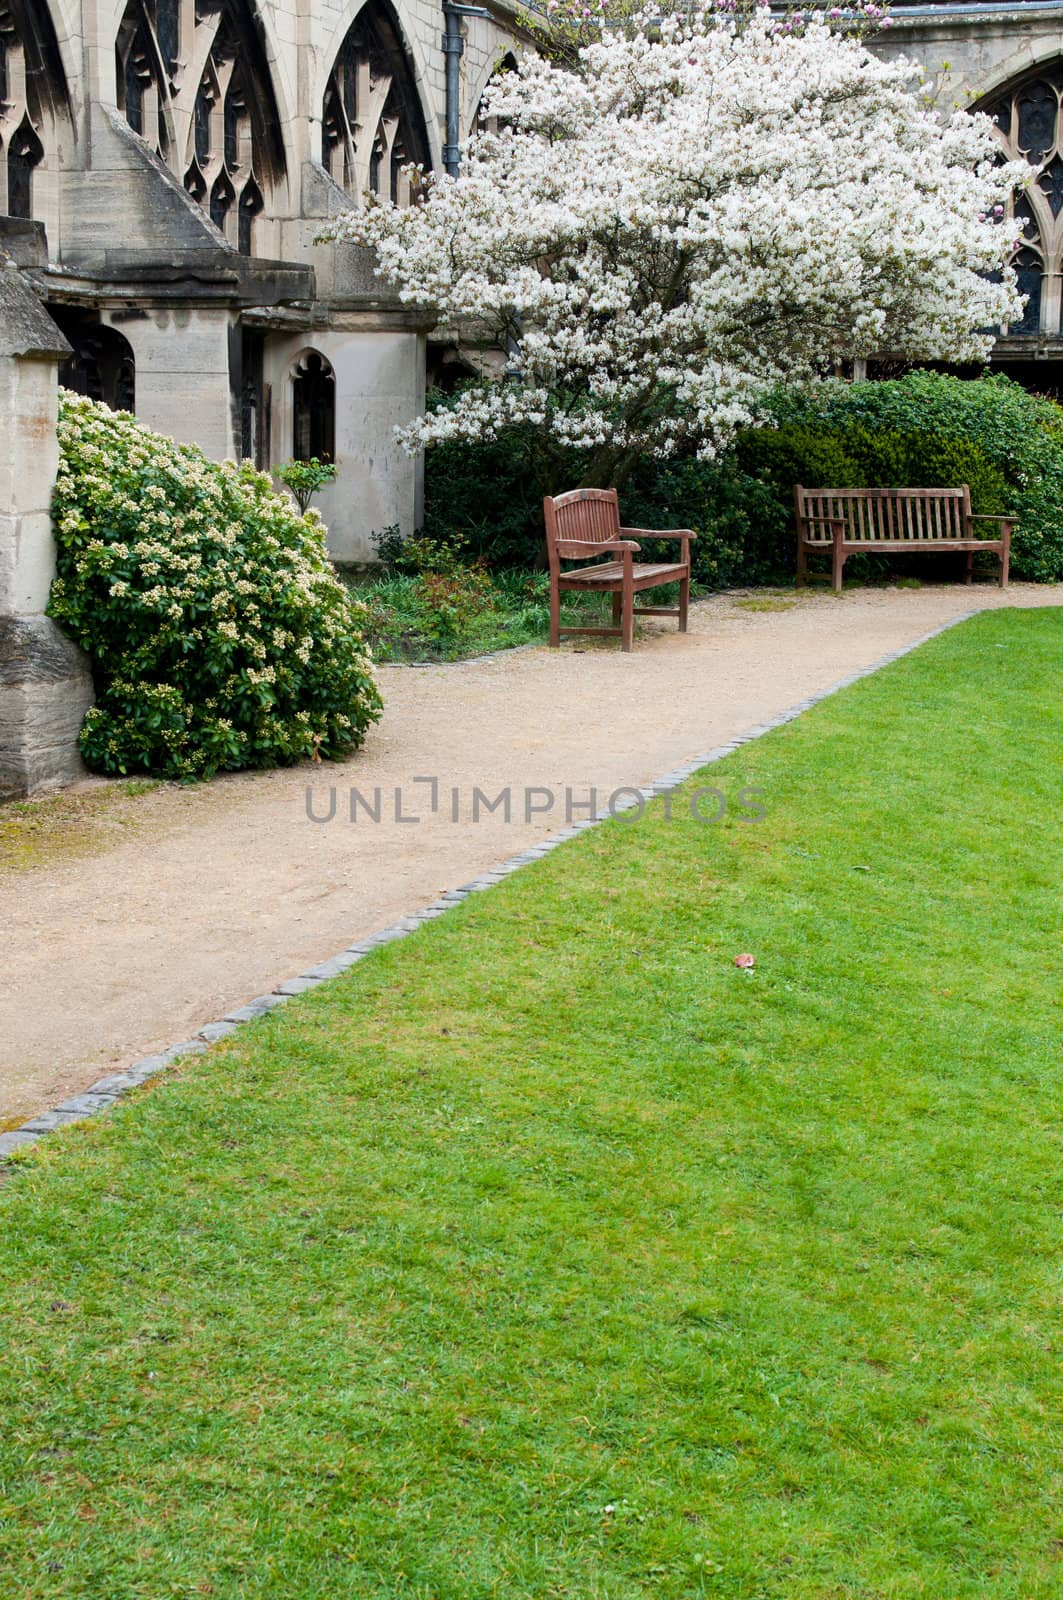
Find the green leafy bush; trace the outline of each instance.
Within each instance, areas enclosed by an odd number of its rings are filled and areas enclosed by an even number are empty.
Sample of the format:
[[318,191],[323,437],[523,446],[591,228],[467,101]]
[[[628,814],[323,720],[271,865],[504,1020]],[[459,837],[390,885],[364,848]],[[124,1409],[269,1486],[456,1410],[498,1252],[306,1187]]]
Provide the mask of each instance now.
[[[542,482],[546,463],[525,454],[529,446],[516,428],[489,442],[470,444],[461,440],[435,445],[426,453],[425,532],[437,545],[459,545],[494,571],[545,566],[542,495],[580,484],[584,461],[576,451],[548,466],[563,475]],[[630,525],[690,526],[700,535],[693,549],[695,579],[704,586],[719,587],[734,583],[766,581],[776,574],[786,517],[769,489],[741,472],[732,459],[709,463],[690,458],[661,462],[646,458],[621,492],[621,514]],[[398,570],[412,570],[398,545],[377,540],[381,556]],[[643,542],[647,557],[675,558],[676,546]]]
[[558,492],[550,485],[575,486],[581,481],[583,457],[572,450],[562,466],[544,461],[539,443],[515,427],[502,432],[495,440],[480,442],[454,440],[431,447],[425,455],[425,512],[423,533],[430,538],[447,544],[460,537],[474,556],[484,556],[494,568],[528,567],[545,562],[542,498],[546,492]]
[[777,393],[772,399],[770,411],[779,424],[849,432],[855,429],[899,435],[911,451],[912,479],[931,485],[969,481],[978,511],[1014,513],[1020,523],[1012,545],[1012,575],[1036,582],[1063,579],[1063,409],[1052,400],[1033,394],[1000,373],[972,380],[918,370],[899,379],[857,383],[825,383],[806,393]]
[[282,463],[274,469],[275,475],[292,493],[301,512],[305,513],[309,508],[312,497],[336,477],[336,466],[331,463],[322,463],[316,456],[306,460],[295,459]]
[[[692,551],[696,582],[715,587],[786,579],[794,574],[793,485],[924,487],[970,485],[974,510],[989,514],[1014,513],[1022,522],[1013,544],[1014,575],[1048,582],[1063,575],[1063,409],[999,375],[971,381],[918,371],[898,380],[823,384],[805,392],[778,392],[767,401],[768,426],[744,430],[727,456],[714,461],[642,459],[620,491],[622,515],[628,526],[690,526],[700,535]],[[578,454],[547,460],[514,429],[485,444],[451,442],[434,446],[426,455],[426,532],[443,544],[460,538],[493,569],[540,564],[544,557],[541,497],[545,489],[578,485],[584,464]],[[675,547],[643,541],[646,554],[657,559]]]
[[[683,457],[672,461],[643,460],[620,493],[622,521],[630,527],[690,528],[698,535],[691,547],[692,575],[696,585],[714,589],[769,582],[779,575],[781,547],[788,517],[770,487],[743,471],[731,455],[715,462]],[[679,550],[672,540],[658,544],[641,537],[639,560],[675,560]]]
[[224,769],[291,763],[307,756],[337,757],[359,746],[381,705],[362,637],[362,608],[335,577],[325,554],[323,529],[315,511],[301,517],[265,476],[246,465],[216,464],[195,447],[181,446],[137,424],[133,418],[64,391],[60,399],[60,467],[52,511],[60,555],[49,612],[90,655],[98,700],[81,728],[81,750],[89,766],[108,773],[144,771],[167,777],[202,778]]

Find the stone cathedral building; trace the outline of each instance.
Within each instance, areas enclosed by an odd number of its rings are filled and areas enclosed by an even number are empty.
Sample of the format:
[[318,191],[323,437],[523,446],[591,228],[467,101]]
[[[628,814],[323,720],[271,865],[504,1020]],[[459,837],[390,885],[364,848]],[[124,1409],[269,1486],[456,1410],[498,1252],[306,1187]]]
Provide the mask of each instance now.
[[245,456],[266,467],[292,456],[328,455],[338,462],[338,481],[321,499],[337,559],[355,561],[372,556],[368,535],[393,523],[410,530],[418,519],[416,468],[393,444],[392,429],[420,406],[425,380],[426,334],[416,315],[384,299],[362,250],[314,242],[325,220],[371,191],[402,202],[407,161],[439,169],[455,155],[444,144],[464,138],[488,79],[514,40],[509,0],[491,0],[490,10],[425,0],[159,0],[0,0],[0,243],[29,277],[73,351],[60,374],[66,385],[130,410],[154,429],[203,446],[212,456]]
[[[292,456],[330,456],[338,477],[320,498],[335,560],[350,563],[372,558],[371,534],[395,524],[410,533],[420,516],[419,468],[394,444],[393,431],[421,408],[429,364],[447,360],[416,313],[387,297],[358,247],[317,243],[323,222],[370,191],[403,202],[405,162],[453,171],[491,73],[521,41],[515,0],[0,0],[0,796],[54,784],[76,770],[76,732],[91,691],[83,662],[44,615],[53,561],[48,506],[55,469],[56,369],[66,385],[136,413],[147,425],[220,457],[242,456],[266,468]],[[899,6],[874,48],[924,63],[942,109],[978,106],[996,115],[1002,151],[1029,159],[1040,171],[1024,209],[1031,216],[1016,264],[1029,303],[1022,325],[1006,330],[993,359],[1023,381],[1051,391],[1063,388],[1063,0]]]
[[[486,81],[515,41],[514,0],[467,6],[436,0],[0,0],[0,242],[29,278],[73,351],[61,373],[68,385],[130,410],[152,427],[222,456],[243,455],[266,467],[291,456],[330,455],[339,475],[321,501],[337,560],[371,558],[370,534],[395,523],[409,532],[418,522],[418,471],[393,445],[393,427],[418,409],[425,381],[426,336],[414,313],[387,301],[360,249],[315,243],[323,221],[368,190],[402,201],[402,163],[451,164],[474,119]],[[900,8],[879,47],[916,56],[936,80],[941,105],[984,106],[999,114],[1002,145],[1043,165],[1019,270],[1031,302],[1025,319],[1000,345],[999,359],[1019,374],[1052,385],[1060,345],[1063,238],[1063,0],[1035,4],[947,4]]]

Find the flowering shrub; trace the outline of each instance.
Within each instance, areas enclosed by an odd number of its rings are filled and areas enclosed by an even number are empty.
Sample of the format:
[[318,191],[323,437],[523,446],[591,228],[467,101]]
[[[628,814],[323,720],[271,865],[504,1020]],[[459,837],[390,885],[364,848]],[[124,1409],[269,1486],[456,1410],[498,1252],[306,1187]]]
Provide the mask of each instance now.
[[106,773],[141,771],[185,779],[210,777],[215,771],[294,762],[308,756],[336,757],[359,746],[381,706],[361,632],[362,609],[330,570],[318,513],[299,515],[288,499],[275,493],[268,478],[247,465],[214,464],[196,447],[181,445],[82,397],[61,392],[59,424],[60,466],[52,510],[59,552],[49,611],[91,658],[98,701],[84,721],[79,743],[87,764]]
[[402,432],[411,450],[442,440],[490,438],[513,426],[589,452],[584,483],[622,483],[641,454],[714,453],[756,417],[759,398],[774,382],[805,382],[846,361],[886,351],[909,360],[980,361],[993,342],[981,329],[1017,322],[1022,303],[1009,262],[1022,233],[1009,196],[1034,173],[1025,163],[1002,165],[989,118],[957,112],[944,123],[922,102],[911,63],[876,59],[862,42],[818,12],[777,15],[768,5],[716,10],[710,0],[693,0],[669,15],[654,9],[579,46],[570,65],[527,55],[487,89],[484,126],[467,140],[460,177],[429,176],[423,202],[403,209],[372,202],[329,223],[330,235],[376,247],[379,272],[403,298],[509,352],[506,381],[469,389]]

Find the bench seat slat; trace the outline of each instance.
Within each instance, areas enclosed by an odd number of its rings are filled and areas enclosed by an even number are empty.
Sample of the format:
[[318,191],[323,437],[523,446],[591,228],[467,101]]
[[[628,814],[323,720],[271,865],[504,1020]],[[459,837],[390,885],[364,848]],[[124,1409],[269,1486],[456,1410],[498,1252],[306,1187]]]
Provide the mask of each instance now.
[[[560,580],[562,587],[591,588],[600,583],[619,583],[623,581],[624,570],[622,562],[603,562],[588,568],[565,571],[561,574]],[[684,576],[687,570],[685,566],[673,564],[635,564],[631,567],[636,586],[642,581],[652,580],[654,585]]]
[[[894,552],[911,549],[914,545],[917,552],[923,550],[974,550],[995,551],[999,549],[1003,541],[999,539],[964,538],[917,541],[909,541],[899,538],[880,540],[842,540],[842,547],[847,554],[858,554],[864,552]],[[805,541],[806,546],[817,551],[829,551],[834,547],[831,539],[810,539]]]

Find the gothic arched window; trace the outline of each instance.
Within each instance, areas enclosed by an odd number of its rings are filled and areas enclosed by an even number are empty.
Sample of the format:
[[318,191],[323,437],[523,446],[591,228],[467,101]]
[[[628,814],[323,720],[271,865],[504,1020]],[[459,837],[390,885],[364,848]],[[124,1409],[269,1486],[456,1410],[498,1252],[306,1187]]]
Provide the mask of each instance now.
[[33,196],[36,170],[55,161],[56,113],[68,111],[66,90],[53,28],[46,9],[30,0],[0,0],[0,214],[29,219],[34,216]]
[[[474,126],[477,131],[498,133],[503,125],[503,119],[486,113],[485,97],[483,94],[477,107]],[[518,71],[518,64],[516,58],[511,52],[506,52],[492,74],[490,83],[495,83],[500,76]]]
[[397,22],[386,0],[369,0],[351,27],[339,51],[325,90],[322,115],[322,161],[333,180],[358,202],[367,189],[383,199],[407,206],[413,197],[411,183],[402,169],[408,164],[429,165],[427,132],[410,62],[401,40]]
[[1021,292],[1029,297],[1022,321],[1006,330],[1013,335],[1059,334],[1061,317],[1060,276],[1063,271],[1063,61],[1045,68],[987,99],[981,107],[993,119],[998,141],[1006,158],[1027,161],[1038,170],[1035,182],[1009,205],[1010,211],[1026,218],[1020,245],[1013,259]]
[[298,460],[308,460],[314,457],[324,462],[332,462],[335,454],[335,381],[332,366],[317,351],[311,351],[302,357],[293,370],[293,457]]
[[186,190],[241,253],[252,254],[255,219],[265,207],[265,196],[284,169],[284,156],[264,48],[245,0],[129,0],[115,46],[119,104],[128,122],[182,180]]
[[59,370],[59,381],[65,387],[108,405],[113,409],[132,412],[135,407],[135,358],[130,344],[120,332],[99,320],[98,314],[81,308],[49,304],[48,311],[72,345],[72,354]]

